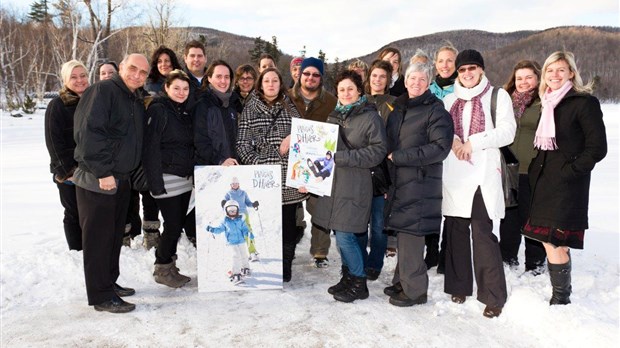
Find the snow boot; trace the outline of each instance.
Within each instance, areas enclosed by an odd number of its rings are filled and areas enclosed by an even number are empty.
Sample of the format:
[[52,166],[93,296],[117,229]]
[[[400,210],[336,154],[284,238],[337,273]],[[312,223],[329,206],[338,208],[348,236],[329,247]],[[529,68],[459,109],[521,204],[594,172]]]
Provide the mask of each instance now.
[[132,225],[130,224],[132,223],[127,223],[125,226],[125,230],[123,238],[122,245],[125,246],[130,247],[131,245],[131,243],[132,237],[130,233]]
[[552,296],[550,300],[550,305],[562,305],[571,304],[570,295],[572,290],[571,281],[571,261],[570,260],[564,264],[552,264],[548,262],[548,267],[552,289]]
[[403,292],[399,292],[399,293],[389,298],[389,303],[395,306],[402,307],[410,307],[414,305],[418,305],[427,303],[427,294],[425,293],[415,298],[410,298]]
[[348,284],[351,280],[351,276],[348,270],[348,266],[343,265],[342,268],[341,272],[342,276],[340,280],[337,284],[332,286],[328,288],[328,293],[332,295],[336,294],[338,292],[345,290],[348,286]]
[[351,279],[347,286],[343,291],[335,293],[333,297],[337,301],[349,303],[354,301],[358,299],[367,299],[369,296],[369,292],[367,286],[367,281],[366,277],[358,277],[351,275]]
[[173,272],[175,276],[176,277],[181,280],[185,283],[189,282],[191,279],[190,277],[183,275],[179,273],[179,269],[176,265],[176,262],[177,256],[175,255],[172,262],[173,263],[173,267],[171,268],[171,272]]
[[403,292],[402,284],[399,281],[398,283],[394,284],[391,286],[384,288],[384,294],[385,294],[391,297],[394,296],[398,295],[399,293]]
[[153,275],[156,282],[173,288],[177,288],[181,287],[186,283],[185,279],[179,277],[175,270],[175,266],[174,262],[171,262],[167,264],[155,264],[155,267]]
[[144,232],[143,245],[146,250],[149,250],[154,247],[157,247],[160,239],[160,234],[159,230],[160,226],[160,221],[143,221],[142,227]]

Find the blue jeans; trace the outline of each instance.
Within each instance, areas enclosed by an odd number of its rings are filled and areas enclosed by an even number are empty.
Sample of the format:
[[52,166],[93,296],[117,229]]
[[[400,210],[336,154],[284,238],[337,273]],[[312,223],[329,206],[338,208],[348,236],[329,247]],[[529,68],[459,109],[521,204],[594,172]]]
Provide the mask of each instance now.
[[365,250],[364,236],[367,241],[367,233],[355,233],[338,231],[334,231],[336,238],[337,246],[344,266],[347,266],[350,274],[357,277],[365,277],[366,275],[364,268],[364,258],[362,250]]
[[[383,233],[385,198],[382,196],[384,195],[373,197],[371,207],[370,230],[370,254],[364,246],[363,251],[365,268],[369,268],[377,271],[381,271],[383,266],[385,253],[387,246],[387,235]],[[364,242],[365,247],[368,243],[368,235],[366,232]]]

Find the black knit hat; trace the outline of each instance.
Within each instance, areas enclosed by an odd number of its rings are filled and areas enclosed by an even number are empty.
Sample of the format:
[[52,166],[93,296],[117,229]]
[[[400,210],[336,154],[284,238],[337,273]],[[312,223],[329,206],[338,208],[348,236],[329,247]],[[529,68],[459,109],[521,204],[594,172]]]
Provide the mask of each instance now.
[[461,51],[456,58],[456,69],[458,69],[464,65],[468,65],[472,64],[480,66],[484,70],[485,66],[484,65],[484,60],[482,56],[478,51],[471,49]]
[[324,73],[324,67],[323,62],[319,59],[313,57],[309,57],[304,59],[301,64],[301,70],[299,71],[303,72],[307,67],[311,66],[316,68],[322,76]]

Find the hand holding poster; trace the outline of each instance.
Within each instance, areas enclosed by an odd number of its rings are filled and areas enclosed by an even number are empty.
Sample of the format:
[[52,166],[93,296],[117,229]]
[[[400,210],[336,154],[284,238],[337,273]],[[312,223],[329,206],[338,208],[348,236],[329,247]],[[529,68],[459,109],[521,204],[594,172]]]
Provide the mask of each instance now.
[[305,187],[310,192],[322,196],[329,196],[331,193],[335,164],[333,154],[337,146],[338,134],[338,125],[308,120],[293,117],[291,127],[291,140],[289,152],[289,163],[287,172],[286,185],[295,188]]

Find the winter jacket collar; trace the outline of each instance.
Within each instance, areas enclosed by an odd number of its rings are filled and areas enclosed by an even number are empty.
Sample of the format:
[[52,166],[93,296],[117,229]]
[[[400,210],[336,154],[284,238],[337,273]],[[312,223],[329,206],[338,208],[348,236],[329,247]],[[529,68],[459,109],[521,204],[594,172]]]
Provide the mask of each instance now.
[[127,87],[125,83],[118,74],[114,74],[110,80],[115,84],[124,92],[135,99],[142,100],[144,99],[144,94],[149,92],[145,92],[142,88],[138,88],[135,92],[133,92]]
[[79,102],[80,96],[79,96],[75,93],[66,87],[64,87],[59,91],[59,95],[61,100],[65,106],[71,106],[75,105]]

